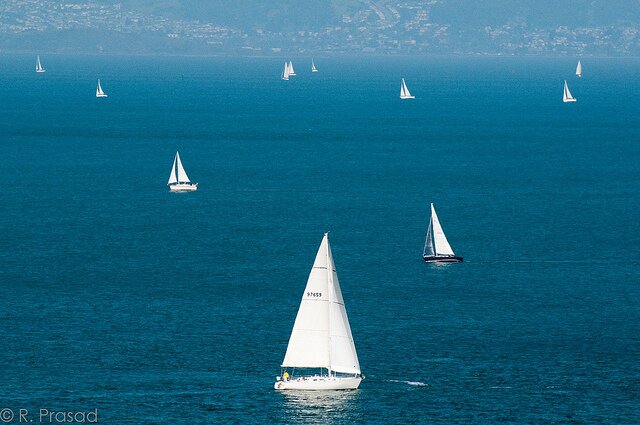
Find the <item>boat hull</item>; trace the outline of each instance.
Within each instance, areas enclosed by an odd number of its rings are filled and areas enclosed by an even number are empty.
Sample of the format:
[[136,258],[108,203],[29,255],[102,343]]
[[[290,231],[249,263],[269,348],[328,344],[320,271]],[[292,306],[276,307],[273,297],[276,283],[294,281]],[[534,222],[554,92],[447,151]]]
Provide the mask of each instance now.
[[305,376],[296,378],[284,380],[278,380],[274,385],[274,389],[279,390],[353,390],[358,388],[362,380],[362,377],[351,377]]
[[171,192],[183,192],[196,191],[197,189],[197,183],[193,184],[186,184],[183,183],[179,184],[174,184],[169,186]]
[[428,256],[424,255],[423,258],[425,262],[451,263],[463,262],[463,257],[453,256]]
[[401,99],[415,99],[415,96],[400,96]]

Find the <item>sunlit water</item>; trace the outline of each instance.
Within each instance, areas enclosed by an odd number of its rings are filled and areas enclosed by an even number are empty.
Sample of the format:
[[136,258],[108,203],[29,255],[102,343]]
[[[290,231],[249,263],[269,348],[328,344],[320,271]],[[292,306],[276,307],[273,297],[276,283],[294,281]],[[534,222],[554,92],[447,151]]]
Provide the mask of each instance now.
[[[132,58],[41,56],[46,74],[34,73],[35,54],[0,58],[0,140],[4,181],[0,206],[0,409],[98,410],[102,424],[276,423],[576,423],[640,423],[640,288],[640,195],[640,87],[637,61],[583,58],[583,79],[574,77],[575,59],[314,59],[321,72],[310,74],[310,58],[292,58],[298,74],[287,82],[279,80],[283,59]],[[328,231],[365,380],[356,392],[280,394],[272,389],[314,256],[324,232]],[[461,264],[431,267],[420,260],[430,204],[434,202],[453,249],[466,260]],[[165,186],[177,148],[190,177],[201,184],[196,193],[171,194]],[[399,100],[400,78],[404,76],[416,100]],[[561,103],[563,80],[567,79],[577,104]],[[95,99],[97,77],[109,98]]]

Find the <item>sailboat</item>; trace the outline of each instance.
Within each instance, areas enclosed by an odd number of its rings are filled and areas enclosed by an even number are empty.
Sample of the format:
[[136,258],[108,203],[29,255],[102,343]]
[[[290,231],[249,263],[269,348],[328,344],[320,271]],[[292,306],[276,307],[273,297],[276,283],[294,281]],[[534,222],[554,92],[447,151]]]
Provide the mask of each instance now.
[[288,66],[289,76],[296,76],[296,74],[295,72],[291,61],[289,61]]
[[433,203],[431,203],[431,216],[427,232],[423,253],[423,258],[425,262],[442,262],[446,263],[461,262],[463,261],[463,257],[455,256],[455,255],[444,233],[435,210]]
[[289,69],[288,64],[285,60],[283,71],[281,75],[282,80],[289,80]]
[[312,66],[311,71],[314,73],[318,72],[318,71],[314,63],[313,58],[312,60]]
[[573,97],[570,91],[569,90],[566,80],[564,82],[563,98],[563,102],[567,103],[568,102],[576,102],[577,99]]
[[274,388],[278,390],[324,390],[357,389],[363,379],[336,271],[327,233],[325,233],[319,248],[305,288],[282,365],[284,372],[276,378]]
[[96,97],[99,98],[106,98],[107,96],[107,95],[103,90],[101,86],[100,79],[98,79],[97,87],[96,92]]
[[35,70],[36,70],[37,73],[43,73],[47,71],[42,67],[39,55],[37,55],[36,66]]
[[416,96],[411,95],[407,86],[403,77],[401,83],[400,98],[403,99],[414,99],[415,97]]
[[582,74],[582,66],[580,60],[579,60],[577,64],[576,71],[576,75],[580,78]]
[[187,175],[182,163],[178,152],[176,152],[169,179],[167,184],[171,191],[179,192],[182,191],[196,191],[198,183],[192,183]]

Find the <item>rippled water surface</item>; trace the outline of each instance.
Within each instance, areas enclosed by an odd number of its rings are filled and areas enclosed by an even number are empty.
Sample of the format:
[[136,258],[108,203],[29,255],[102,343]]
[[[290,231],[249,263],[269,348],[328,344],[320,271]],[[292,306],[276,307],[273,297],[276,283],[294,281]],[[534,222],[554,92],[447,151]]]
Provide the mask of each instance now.
[[[320,73],[310,74],[310,58],[292,58],[299,74],[287,83],[278,79],[283,59],[132,58],[41,56],[46,74],[33,73],[34,56],[4,56],[0,61],[0,141],[4,182],[0,207],[0,408],[72,411],[98,409],[101,424],[278,423],[429,423],[433,424],[502,423],[640,423],[640,383],[640,220],[640,88],[637,61],[583,58],[583,79],[573,76],[576,60],[459,59],[315,59]],[[279,393],[272,389],[314,256],[324,232],[328,231],[365,380],[358,391],[330,393]],[[434,202],[453,249],[466,260],[461,264],[431,267],[420,260],[430,202]],[[171,194],[165,186],[177,148],[191,178],[201,184],[196,193]],[[574,105],[560,102],[564,78],[578,100]],[[401,76],[417,99],[403,102],[398,97]],[[97,77],[110,97],[94,98]]]

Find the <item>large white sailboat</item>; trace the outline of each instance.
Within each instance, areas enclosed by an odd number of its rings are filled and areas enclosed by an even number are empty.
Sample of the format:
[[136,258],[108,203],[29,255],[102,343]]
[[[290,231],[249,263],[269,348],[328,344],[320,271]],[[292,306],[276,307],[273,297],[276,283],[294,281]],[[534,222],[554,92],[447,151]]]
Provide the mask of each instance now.
[[580,78],[582,75],[582,66],[580,60],[579,60],[577,64],[576,71],[576,75]]
[[108,97],[106,93],[103,90],[101,86],[100,79],[98,79],[96,91],[96,97],[99,98],[104,98]]
[[36,66],[35,70],[36,70],[37,73],[43,73],[47,71],[42,67],[39,55],[37,55]]
[[278,390],[324,390],[357,389],[363,379],[343,299],[327,234],[325,233],[319,248],[305,288],[282,365],[283,373],[276,378],[274,388]]
[[178,152],[176,152],[169,179],[167,184],[171,191],[179,192],[182,191],[196,191],[198,183],[191,183],[191,182],[183,166]]
[[435,210],[433,203],[431,203],[431,216],[428,227],[423,253],[423,258],[425,262],[444,262],[448,263],[455,262],[462,262],[464,257],[455,256],[455,255],[444,233]]
[[289,69],[288,64],[285,60],[283,71],[281,75],[282,80],[289,80]]
[[313,58],[312,59],[312,63],[311,72],[315,73],[319,71],[318,70],[315,65]]
[[563,98],[563,102],[567,103],[568,102],[576,102],[577,99],[573,97],[570,91],[569,90],[566,80],[564,82]]
[[293,61],[289,61],[288,66],[289,76],[296,76],[296,74],[293,67],[292,62]]
[[407,86],[403,77],[401,83],[400,98],[403,99],[414,99],[415,97],[416,96],[411,95]]

